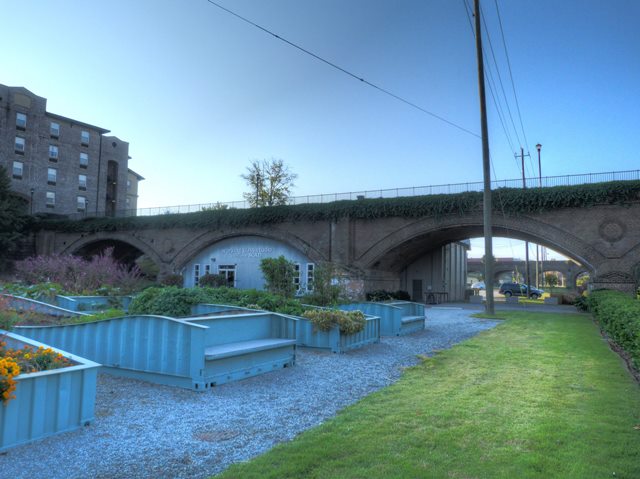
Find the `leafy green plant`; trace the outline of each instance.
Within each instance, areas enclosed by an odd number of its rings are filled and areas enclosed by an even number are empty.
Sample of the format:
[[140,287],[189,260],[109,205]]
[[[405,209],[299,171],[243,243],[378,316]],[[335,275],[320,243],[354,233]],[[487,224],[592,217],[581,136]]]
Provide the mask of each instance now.
[[209,273],[204,275],[199,278],[199,286],[204,287],[219,287],[226,286],[228,282],[227,277],[223,274],[213,274]]
[[[366,199],[355,201],[346,200],[322,204],[307,204],[258,208],[203,211],[185,214],[112,218],[98,218],[82,221],[41,220],[34,225],[34,229],[45,228],[49,230],[71,232],[117,231],[152,228],[163,229],[181,227],[190,229],[232,227],[279,223],[290,221],[311,221],[334,220],[346,217],[354,219],[373,219],[389,217],[419,218],[424,217],[440,217],[448,215],[459,215],[482,210],[482,192],[464,192],[466,193],[393,198]],[[493,191],[493,205],[497,214],[514,215],[543,212],[561,208],[587,207],[599,204],[623,204],[638,200],[640,193],[640,180],[596,183],[592,184],[543,188],[513,189],[504,188]]]
[[182,275],[174,273],[173,274],[169,274],[165,276],[160,280],[160,284],[164,286],[171,286],[180,287],[183,285],[184,281]]
[[629,354],[635,367],[640,369],[640,301],[622,292],[606,290],[592,291],[587,300],[588,307],[600,324],[601,328],[625,351]]
[[394,292],[385,290],[374,290],[366,293],[366,297],[367,301],[372,301],[376,302],[389,301],[394,300],[407,301],[412,300],[408,292],[403,290],[398,290]]
[[360,311],[347,311],[328,309],[319,309],[315,310],[308,310],[303,313],[303,317],[309,319],[317,330],[325,332],[330,331],[333,327],[338,326],[341,333],[346,334],[353,334],[361,331],[364,329],[366,322],[364,314]]
[[269,292],[287,297],[292,297],[295,292],[294,275],[295,277],[295,266],[293,262],[288,260],[282,255],[277,258],[263,258],[260,263],[260,268],[265,279],[265,287]]
[[341,281],[341,277],[339,269],[334,263],[327,262],[323,262],[316,265],[314,272],[314,278],[312,284],[312,292],[304,296],[305,303],[321,306],[329,306],[339,304],[344,302],[348,302],[344,286]]

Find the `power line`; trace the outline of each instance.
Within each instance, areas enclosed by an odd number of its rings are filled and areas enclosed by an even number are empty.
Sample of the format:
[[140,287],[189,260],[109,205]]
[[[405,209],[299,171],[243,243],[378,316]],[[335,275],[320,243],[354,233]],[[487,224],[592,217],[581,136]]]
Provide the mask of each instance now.
[[[497,0],[494,0],[495,5],[500,28],[506,58],[513,91],[518,115],[525,143],[528,151],[529,149],[528,141],[527,139],[525,129],[524,129],[522,117],[513,77],[512,70],[508,53],[501,17]],[[533,167],[532,161],[530,158],[530,162],[532,166],[532,170],[535,171]]]
[[264,27],[234,12],[211,0],[207,0],[207,2],[245,22],[257,28],[283,42],[318,60],[363,83],[387,95],[443,122],[475,137],[481,138],[481,136],[418,105],[377,85],[372,83],[365,79],[354,74],[349,71],[294,43],[280,36]]
[[[491,69],[487,69],[488,77],[488,86],[504,133],[510,148],[512,152],[515,152],[510,133],[506,127],[504,118],[506,117],[502,109],[502,107],[498,97],[495,92],[497,90]],[[465,7],[465,11],[468,19],[472,37],[475,38],[475,32],[471,18],[471,7],[468,5],[467,0],[462,0]],[[483,56],[488,65],[490,62],[483,47]],[[514,158],[516,165],[516,169],[520,171],[520,166],[516,159]],[[505,94],[505,103],[509,104]],[[486,29],[486,23],[485,25],[485,31]]]

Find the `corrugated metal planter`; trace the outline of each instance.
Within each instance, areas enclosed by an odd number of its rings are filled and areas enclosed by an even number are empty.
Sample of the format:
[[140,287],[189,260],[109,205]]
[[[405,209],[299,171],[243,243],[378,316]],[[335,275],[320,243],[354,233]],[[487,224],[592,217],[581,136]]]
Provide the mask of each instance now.
[[335,353],[343,353],[349,350],[360,348],[366,345],[380,342],[380,318],[376,316],[365,316],[365,326],[363,330],[357,333],[351,334],[345,334],[341,333],[338,326],[334,326],[330,331],[326,332],[317,330],[311,321],[305,318],[298,318],[297,335],[298,344],[301,346],[323,349],[328,349]]
[[56,326],[17,326],[15,330],[23,335],[58,347],[101,363],[102,372],[201,391],[216,385],[295,364],[296,322],[292,317],[265,312],[178,319],[160,316],[136,315],[102,320],[85,323]]
[[[4,404],[0,403],[0,451],[52,435],[76,429],[89,424],[94,418],[97,372],[100,365],[58,349],[52,348],[72,361],[75,365],[70,367],[20,375],[14,378],[16,385],[15,398]],[[0,336],[9,348],[18,349],[28,345],[36,348],[49,346],[27,338],[0,330]]]
[[361,311],[367,315],[379,316],[381,321],[381,336],[397,336],[411,333],[425,329],[424,306],[416,303],[406,303],[401,306],[387,303],[373,302],[361,302],[339,305],[338,309],[349,311],[357,310]]

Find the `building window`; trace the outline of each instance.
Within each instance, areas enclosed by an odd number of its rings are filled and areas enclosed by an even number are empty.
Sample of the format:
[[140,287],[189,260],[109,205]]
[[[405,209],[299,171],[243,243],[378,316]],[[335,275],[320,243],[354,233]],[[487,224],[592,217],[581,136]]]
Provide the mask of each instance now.
[[314,287],[314,279],[315,265],[312,263],[308,263],[307,266],[307,291],[313,291]]
[[80,212],[85,212],[87,208],[87,202],[86,197],[82,196],[77,196],[77,211]]
[[79,164],[80,168],[87,168],[89,160],[88,155],[87,153],[80,153],[80,155]]
[[60,126],[59,124],[55,122],[51,122],[50,125],[50,134],[51,138],[53,138],[58,139],[60,134]]
[[81,133],[81,142],[82,146],[89,146],[90,135],[88,131],[84,131],[84,129]]
[[46,194],[46,207],[49,208],[54,208],[55,206],[56,200],[56,196],[55,192],[47,191]]
[[24,130],[26,129],[27,121],[27,115],[23,113],[17,112],[16,115],[16,129],[20,130]]
[[131,189],[131,181],[129,180],[127,180],[127,191],[130,191]]
[[199,286],[200,272],[200,264],[194,264],[194,286]]
[[300,264],[295,262],[294,267],[294,272],[293,281],[296,293],[300,291]]
[[15,142],[14,147],[15,153],[19,154],[24,155],[25,151],[25,139],[20,137],[15,137]]
[[78,174],[78,179],[79,189],[83,191],[86,191],[87,187],[87,176],[85,175],[80,174],[79,176]]
[[12,175],[14,179],[22,179],[23,175],[23,163],[19,161],[14,161],[13,164],[13,170]]
[[210,264],[206,264],[204,267],[204,271],[205,275],[211,274],[210,273],[211,269],[211,265]]
[[56,185],[57,177],[57,170],[54,168],[48,168],[48,172],[47,181],[49,185]]
[[53,145],[49,145],[49,160],[55,162],[59,161],[58,160],[59,154],[58,146]]
[[219,265],[218,269],[218,273],[224,276],[226,280],[226,287],[236,287],[236,265]]

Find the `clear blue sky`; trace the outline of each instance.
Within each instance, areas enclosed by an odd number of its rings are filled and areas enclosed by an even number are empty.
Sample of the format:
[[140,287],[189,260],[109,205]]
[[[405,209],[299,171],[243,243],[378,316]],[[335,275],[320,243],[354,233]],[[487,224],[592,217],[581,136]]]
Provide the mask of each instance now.
[[[29,0],[21,2],[2,1],[4,46],[0,72],[0,83],[24,87],[48,99],[49,111],[107,128],[130,144],[131,168],[146,177],[140,189],[139,207],[240,200],[246,188],[240,176],[252,159],[281,158],[299,175],[293,195],[400,187],[481,180],[481,140],[397,101],[323,64],[209,4],[206,0],[114,0],[107,2]],[[543,176],[640,168],[635,141],[640,130],[640,2],[636,0],[498,0],[527,142],[511,133],[513,149],[509,146],[490,97],[489,130],[495,178],[518,178],[521,174],[513,153],[521,143],[536,161],[535,143],[541,143]],[[478,134],[479,122],[475,47],[463,0],[216,0],[223,5],[356,74]],[[520,128],[493,0],[483,0],[483,8],[515,124]],[[528,163],[527,175],[537,175],[537,163]]]

